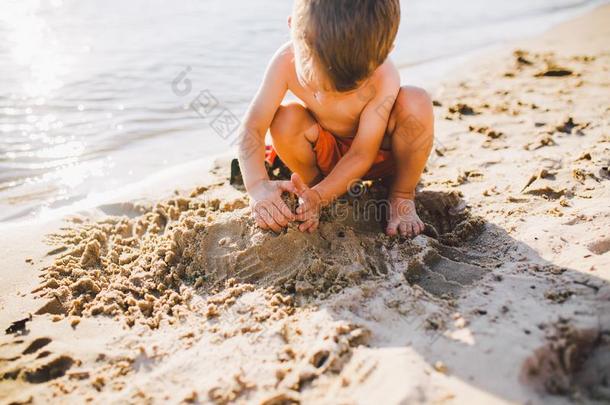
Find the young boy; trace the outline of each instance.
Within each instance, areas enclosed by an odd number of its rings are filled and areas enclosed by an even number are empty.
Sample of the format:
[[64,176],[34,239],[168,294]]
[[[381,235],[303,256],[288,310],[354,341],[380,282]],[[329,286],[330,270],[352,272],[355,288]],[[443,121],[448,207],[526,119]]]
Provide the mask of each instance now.
[[[246,115],[240,130],[240,164],[246,188],[251,198],[253,216],[261,228],[280,232],[290,221],[299,221],[301,232],[313,232],[318,228],[320,208],[346,193],[356,180],[386,178],[391,181],[387,234],[414,237],[423,231],[424,225],[417,215],[414,203],[415,189],[423,171],[433,144],[434,120],[431,100],[425,91],[412,87],[401,87],[398,70],[387,56],[393,48],[400,21],[400,0],[295,0],[292,16],[288,19],[292,40],[278,50],[269,65],[263,82]],[[270,181],[266,171],[264,138],[269,129],[272,138],[274,150],[293,173],[291,181]],[[297,194],[301,202],[295,216],[280,197],[284,190]],[[302,103],[281,104],[289,89]]]

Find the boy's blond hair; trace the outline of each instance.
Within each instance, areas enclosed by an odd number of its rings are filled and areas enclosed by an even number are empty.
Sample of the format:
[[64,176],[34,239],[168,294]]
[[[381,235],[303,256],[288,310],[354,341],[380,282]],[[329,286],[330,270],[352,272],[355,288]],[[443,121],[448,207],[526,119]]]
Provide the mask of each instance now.
[[295,51],[297,71],[300,77],[309,82],[316,83],[327,89],[342,92],[353,90],[364,80],[368,78],[386,60],[394,45],[400,21],[400,0],[295,0],[292,21],[292,35]]

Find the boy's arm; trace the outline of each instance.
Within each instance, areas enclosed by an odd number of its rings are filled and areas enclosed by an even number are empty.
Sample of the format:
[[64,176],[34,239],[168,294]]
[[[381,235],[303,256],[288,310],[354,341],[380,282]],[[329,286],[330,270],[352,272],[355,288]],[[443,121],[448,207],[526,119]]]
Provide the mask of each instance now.
[[297,210],[297,219],[306,222],[299,227],[303,231],[313,231],[317,226],[316,216],[319,208],[330,203],[335,199],[345,194],[353,181],[361,179],[372,166],[383,141],[392,109],[397,96],[400,90],[400,79],[397,72],[376,90],[376,96],[370,101],[361,114],[359,127],[355,138],[349,150],[337,164],[330,174],[322,181],[312,188],[308,189],[297,181],[297,189],[304,202]]
[[240,166],[245,186],[250,196],[253,215],[260,227],[264,229],[271,229],[278,232],[295,218],[281,198],[282,191],[295,192],[291,182],[270,182],[264,163],[265,157],[265,136],[280,105],[287,91],[288,70],[292,61],[289,45],[285,45],[275,54],[268,67],[262,84],[247,111],[240,129],[239,156]]
[[313,188],[320,196],[323,202],[328,203],[346,193],[350,185],[353,181],[361,179],[372,166],[381,146],[386,131],[390,113],[398,92],[394,94],[385,94],[374,98],[365,109],[361,115],[358,131],[350,148],[332,171],[329,176]]

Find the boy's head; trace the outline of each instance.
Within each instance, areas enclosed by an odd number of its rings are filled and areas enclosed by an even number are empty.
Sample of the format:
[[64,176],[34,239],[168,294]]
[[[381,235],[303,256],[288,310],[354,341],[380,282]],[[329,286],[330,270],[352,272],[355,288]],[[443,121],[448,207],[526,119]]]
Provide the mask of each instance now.
[[368,78],[387,58],[394,45],[400,21],[400,0],[295,0],[291,25],[293,42],[295,50],[297,71],[301,79],[327,90],[345,92],[356,89],[362,81]]

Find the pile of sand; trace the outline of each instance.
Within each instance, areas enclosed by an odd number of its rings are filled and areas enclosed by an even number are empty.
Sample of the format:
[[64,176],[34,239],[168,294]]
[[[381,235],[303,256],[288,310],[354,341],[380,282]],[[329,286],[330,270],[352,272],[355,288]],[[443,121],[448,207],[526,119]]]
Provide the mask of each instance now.
[[[484,255],[465,253],[459,248],[474,242],[486,226],[480,218],[472,217],[457,193],[422,193],[417,203],[430,235],[413,240],[386,237],[383,233],[384,202],[372,193],[337,203],[323,212],[319,233],[301,234],[294,224],[279,235],[257,229],[243,199],[222,202],[213,197],[219,192],[213,188],[192,192],[189,197],[175,197],[151,206],[130,204],[120,207],[129,216],[109,216],[96,222],[74,217],[66,228],[49,236],[54,263],[44,270],[41,284],[33,291],[46,301],[36,315],[50,315],[54,323],[68,317],[70,326],[78,328],[83,318],[112,317],[134,333],[116,354],[101,352],[86,369],[78,357],[65,354],[55,356],[45,348],[53,346],[53,339],[43,336],[30,343],[35,349],[21,348],[23,340],[15,340],[9,345],[22,352],[8,368],[0,368],[0,380],[34,384],[52,382],[59,392],[72,394],[109,390],[127,395],[125,378],[136,371],[139,363],[162,360],[179,370],[189,352],[210,358],[232,350],[249,351],[247,356],[260,356],[260,342],[267,342],[261,361],[268,365],[255,382],[247,378],[253,374],[236,371],[232,378],[219,384],[210,378],[206,391],[209,402],[224,404],[254,395],[266,404],[297,403],[312,384],[327,385],[348,365],[356,348],[368,344],[372,331],[364,324],[333,316],[344,304],[344,290],[357,301],[374,296],[375,286],[385,285],[390,293],[385,304],[401,313],[423,294],[444,303],[435,306],[449,308],[465,286],[482,279],[496,263]],[[426,316],[421,327],[433,331],[445,330],[447,309],[444,315],[434,312]],[[341,385],[347,386],[371,370],[346,370]],[[316,307],[335,306],[323,320],[316,321]],[[159,340],[154,331],[159,328],[175,337]],[[407,287],[408,301],[397,300],[395,295]],[[137,399],[147,399],[151,392],[137,391]],[[197,393],[185,395],[185,401],[197,399]],[[244,346],[244,341],[257,343]]]
[[[140,321],[155,329],[165,318],[170,324],[191,309],[189,304],[193,294],[215,294],[227,286],[242,285],[232,292],[238,296],[254,286],[262,288],[271,287],[284,293],[294,294],[299,299],[328,297],[346,287],[360,284],[365,278],[384,277],[390,272],[403,272],[409,282],[436,285],[427,282],[433,266],[450,253],[438,243],[426,241],[417,243],[403,239],[390,238],[381,233],[380,213],[384,212],[383,201],[366,196],[351,201],[343,200],[324,211],[319,232],[312,235],[300,233],[293,225],[279,235],[259,230],[251,220],[245,201],[240,199],[221,205],[219,200],[208,198],[207,193],[200,190],[189,197],[176,197],[149,207],[133,205],[130,209],[134,217],[108,217],[98,222],[75,223],[48,238],[57,256],[52,265],[44,270],[43,283],[35,290],[50,301],[38,312],[75,317],[105,315],[124,319],[129,327]],[[458,194],[422,193],[418,201],[420,211],[432,236],[449,246],[464,242],[482,231],[482,220],[469,216]],[[478,278],[484,273],[475,269],[466,278]],[[445,275],[458,282],[463,273]],[[439,293],[451,294],[451,289],[438,287]],[[209,311],[213,315],[215,302],[211,302]]]

